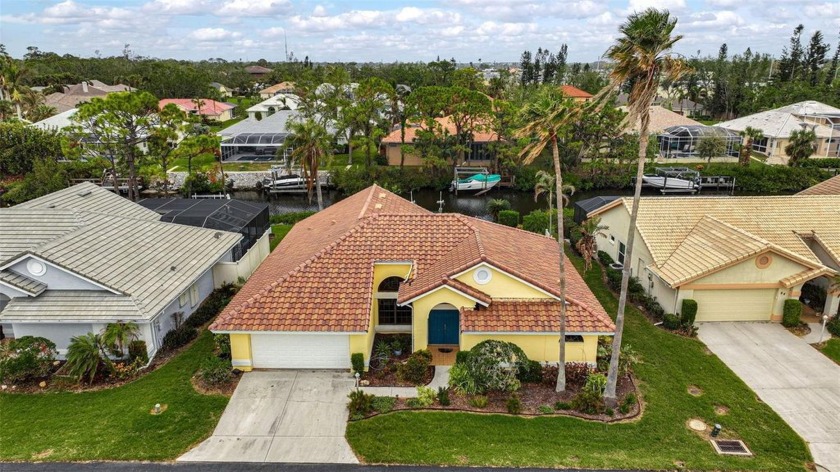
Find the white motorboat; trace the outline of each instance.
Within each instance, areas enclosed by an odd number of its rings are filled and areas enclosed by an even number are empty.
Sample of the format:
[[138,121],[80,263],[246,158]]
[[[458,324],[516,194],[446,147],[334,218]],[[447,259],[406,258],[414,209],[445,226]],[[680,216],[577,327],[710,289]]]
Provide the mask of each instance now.
[[700,191],[701,183],[699,172],[686,168],[656,168],[656,175],[643,175],[643,182],[647,185],[665,191],[673,191],[677,192],[681,191],[688,192]]
[[306,179],[296,174],[288,174],[290,175],[278,176],[274,179],[265,179],[264,184],[267,187],[272,191],[282,192],[303,191],[307,189],[307,184]]

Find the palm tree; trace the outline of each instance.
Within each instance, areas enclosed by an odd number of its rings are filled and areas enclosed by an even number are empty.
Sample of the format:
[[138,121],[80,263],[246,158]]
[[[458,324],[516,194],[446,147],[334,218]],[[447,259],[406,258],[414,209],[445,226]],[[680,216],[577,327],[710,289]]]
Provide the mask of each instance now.
[[808,158],[816,152],[817,148],[816,135],[813,129],[802,129],[792,131],[790,136],[789,143],[785,146],[784,151],[789,157],[788,165],[793,167],[798,165],[802,161]]
[[327,155],[327,150],[331,149],[331,139],[325,128],[311,119],[304,120],[306,121],[289,123],[288,128],[290,135],[284,143],[285,147],[292,149],[290,158],[301,167],[303,176],[307,182],[308,195],[311,203],[313,188],[316,192],[319,211],[324,209],[321,185],[318,175],[318,170],[322,159]]
[[491,199],[487,204],[486,208],[491,215],[493,221],[498,221],[498,214],[502,211],[511,209],[511,204],[509,200],[503,199]]
[[133,322],[118,322],[116,323],[110,323],[106,325],[101,334],[101,340],[106,346],[119,352],[119,357],[123,358],[125,354],[124,348],[132,341],[138,338],[139,333],[139,329],[137,324]]
[[610,228],[605,225],[601,225],[601,218],[597,216],[586,220],[580,225],[581,237],[576,244],[576,248],[584,258],[584,272],[591,268],[593,258],[596,256],[598,250],[597,245],[597,236],[604,236],[604,231]]
[[[536,175],[537,180],[534,188],[535,194],[535,203],[541,194],[546,194],[549,206],[549,211],[548,234],[553,230],[552,220],[554,194],[556,189],[555,177],[550,173],[541,169]],[[566,206],[570,200],[570,196],[576,191],[575,187],[567,184],[562,185],[561,203],[560,207],[562,208]],[[563,217],[558,208],[558,220]]]
[[[683,37],[673,34],[678,19],[671,18],[668,11],[649,8],[643,12],[631,14],[619,28],[621,35],[604,55],[615,63],[610,73],[610,83],[598,96],[596,102],[601,106],[625,84],[630,84],[627,121],[631,123],[639,122],[639,153],[636,182],[628,231],[625,260],[631,261],[634,243],[645,161],[649,139],[650,107],[655,97],[661,80],[675,81],[689,70],[688,64],[672,54],[673,45]],[[614,337],[604,398],[607,405],[614,408],[617,404],[616,391],[619,361],[630,272],[630,264],[626,264],[622,272],[622,280],[616,319],[616,332]]]
[[[580,108],[568,99],[564,99],[559,90],[553,87],[544,87],[531,103],[527,104],[523,110],[523,119],[526,124],[515,132],[516,137],[532,139],[520,154],[526,164],[533,162],[550,144],[555,174],[555,193],[562,196],[562,172],[558,144],[558,135],[564,132],[567,125],[580,116]],[[559,370],[555,388],[558,393],[566,390],[565,366],[566,296],[565,257],[562,218],[558,218],[559,276],[560,302]]]
[[753,128],[748,126],[744,130],[739,132],[739,135],[745,139],[739,154],[739,164],[743,166],[749,166],[750,163],[752,147],[755,140],[760,140],[763,136],[763,132],[761,129]]
[[5,56],[0,63],[0,91],[2,91],[1,99],[7,99],[14,103],[17,117],[20,121],[23,118],[21,105],[30,89],[23,84],[31,74],[30,69],[19,65],[10,57]]
[[75,376],[80,382],[85,376],[91,384],[103,365],[107,370],[111,370],[111,361],[105,353],[105,346],[100,335],[92,333],[73,337],[68,347],[66,357],[66,367],[70,375]]

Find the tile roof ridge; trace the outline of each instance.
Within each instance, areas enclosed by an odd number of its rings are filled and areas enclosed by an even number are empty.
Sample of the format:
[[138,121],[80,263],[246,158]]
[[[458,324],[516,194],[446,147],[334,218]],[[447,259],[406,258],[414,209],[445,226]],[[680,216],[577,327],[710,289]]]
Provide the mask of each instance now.
[[374,182],[369,188],[368,196],[367,196],[358,216],[357,219],[362,219],[365,215],[369,206],[370,202],[371,202],[376,189],[378,186]]
[[310,265],[315,261],[331,251],[338,245],[363,228],[376,219],[378,215],[371,215],[350,228],[344,233],[329,244],[293,268],[280,278],[272,282],[255,293],[236,307],[225,313],[225,319],[235,315],[240,311],[254,303],[284,282]]

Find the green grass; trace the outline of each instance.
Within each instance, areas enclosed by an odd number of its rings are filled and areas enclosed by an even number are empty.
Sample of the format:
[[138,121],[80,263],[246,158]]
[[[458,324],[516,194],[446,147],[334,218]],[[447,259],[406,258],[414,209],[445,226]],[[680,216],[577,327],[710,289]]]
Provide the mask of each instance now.
[[281,224],[277,224],[271,226],[273,237],[270,241],[270,249],[272,252],[275,248],[289,232],[294,225]]
[[[228,402],[225,396],[203,396],[193,389],[190,379],[202,360],[212,354],[213,344],[212,334],[205,330],[193,345],[159,369],[125,386],[112,389],[86,393],[0,394],[0,407],[2,422],[0,429],[0,460],[27,461],[148,460],[157,461],[174,459],[200,441],[210,435]],[[156,403],[168,405],[167,411],[155,417],[149,413]]]
[[[637,422],[608,425],[564,417],[543,417],[531,418],[444,412],[400,412],[349,423],[346,436],[358,455],[369,463],[430,464],[492,466],[673,469],[678,461],[691,470],[744,470],[785,471],[804,470],[810,456],[803,441],[731,371],[699,341],[680,337],[655,327],[635,308],[628,306],[624,340],[642,355],[644,361],[635,368],[646,405],[643,417]],[[754,458],[726,457],[715,454],[710,444],[688,431],[684,423],[691,418],[700,418],[708,424],[721,423],[725,434],[743,439],[755,454]],[[616,298],[603,284],[598,265],[585,274],[585,279],[608,312],[615,313],[617,306]],[[689,385],[698,385],[705,393],[693,398],[686,390]],[[729,415],[717,416],[713,410],[717,404],[731,409]],[[580,258],[572,258],[580,271],[582,266]]]
[[834,338],[826,342],[824,346],[822,347],[821,352],[834,361],[835,363],[840,364],[840,339]]
[[222,122],[209,122],[208,125],[211,131],[216,132],[220,131],[229,127],[245,119],[248,116],[242,116],[238,117],[235,117],[229,120]]
[[[272,165],[278,165],[279,161],[275,162],[228,162],[224,163],[224,172],[247,171],[269,171]],[[206,172],[218,169],[218,161],[215,156],[209,154],[193,158],[191,164],[193,172]],[[188,161],[184,158],[174,160],[169,169],[176,167],[175,171],[186,172],[188,169]]]

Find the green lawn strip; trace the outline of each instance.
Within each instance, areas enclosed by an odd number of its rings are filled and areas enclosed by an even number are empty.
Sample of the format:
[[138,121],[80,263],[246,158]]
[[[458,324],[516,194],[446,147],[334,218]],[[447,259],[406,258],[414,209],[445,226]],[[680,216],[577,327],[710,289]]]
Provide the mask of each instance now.
[[270,249],[272,252],[275,248],[289,232],[294,225],[282,224],[271,225],[271,230],[273,234],[273,237],[270,241]]
[[[370,463],[437,464],[485,466],[600,467],[672,469],[678,461],[690,470],[749,470],[782,471],[803,470],[810,456],[804,443],[769,407],[757,400],[755,394],[715,356],[708,353],[701,342],[672,334],[655,327],[634,307],[628,307],[624,340],[642,355],[644,362],[635,368],[646,403],[645,415],[638,422],[608,425],[561,417],[522,418],[499,415],[428,412],[398,412],[348,424],[347,437],[355,452]],[[701,418],[708,424],[721,423],[725,434],[742,438],[756,455],[752,458],[718,456],[709,443],[688,431],[684,423],[691,418]],[[600,267],[596,266],[585,274],[586,281],[609,313],[616,313],[617,299],[602,283]],[[688,385],[698,385],[705,393],[695,398],[686,392]],[[721,404],[731,410],[727,416],[715,416],[714,407]],[[573,256],[574,264],[581,270],[582,260]]]
[[840,364],[840,339],[834,338],[827,341],[821,351],[825,355],[834,361],[835,363]]
[[[0,430],[0,460],[25,461],[30,460],[59,461],[114,460],[172,460],[211,434],[228,401],[228,397],[200,395],[193,388],[190,379],[202,361],[213,352],[213,335],[205,330],[195,343],[161,368],[125,386],[96,392],[80,393],[0,394],[0,408],[2,419]],[[157,416],[151,415],[150,411],[156,403],[168,405],[167,411]]]

